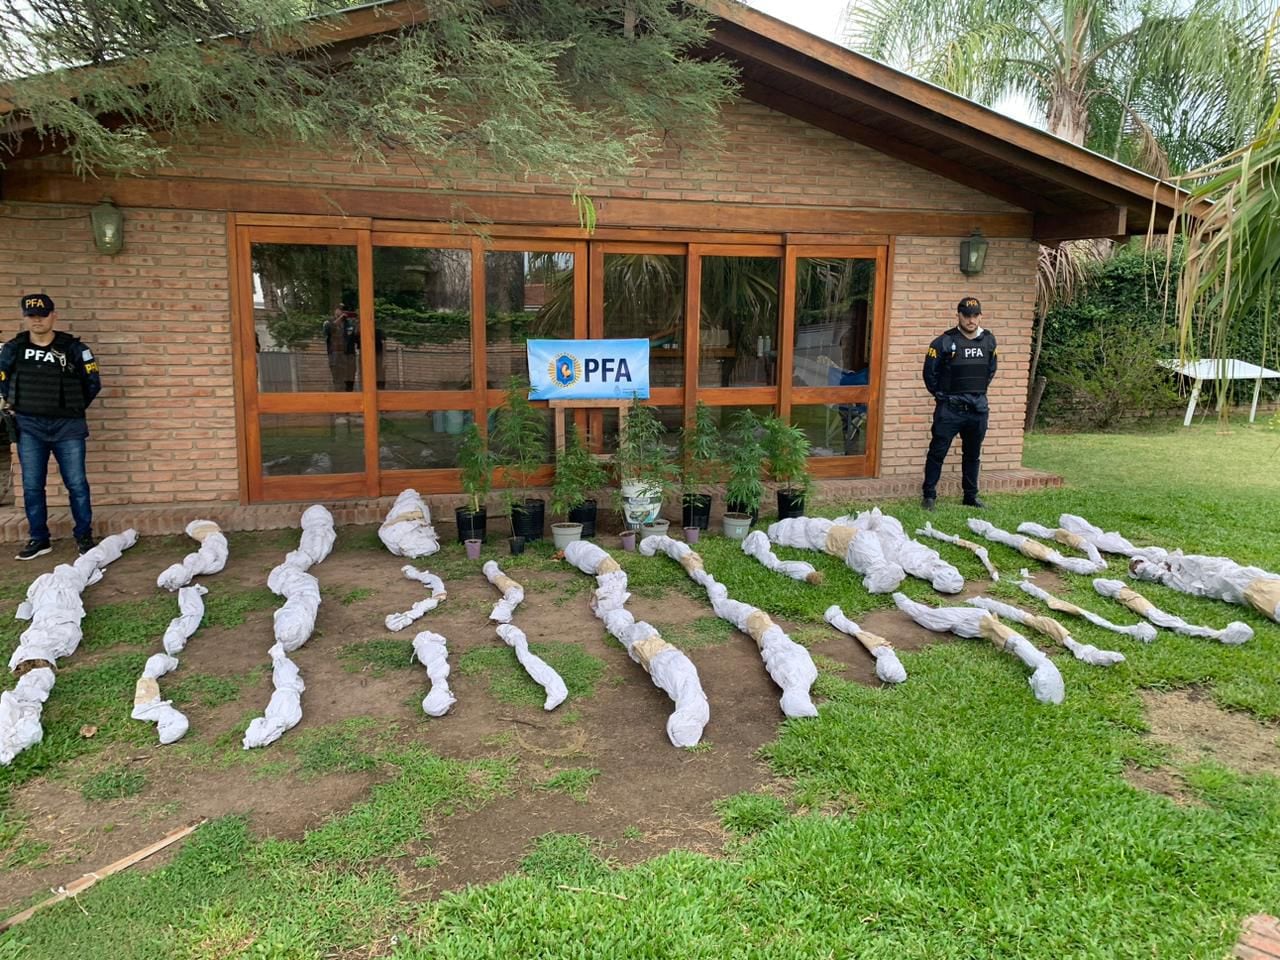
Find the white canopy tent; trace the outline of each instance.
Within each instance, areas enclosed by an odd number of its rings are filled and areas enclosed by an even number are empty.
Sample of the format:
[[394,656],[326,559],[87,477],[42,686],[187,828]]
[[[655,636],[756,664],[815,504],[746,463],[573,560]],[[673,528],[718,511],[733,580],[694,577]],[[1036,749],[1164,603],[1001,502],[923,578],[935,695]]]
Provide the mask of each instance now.
[[[1255,421],[1262,379],[1280,379],[1280,372],[1236,359],[1210,359],[1181,363],[1175,359],[1159,361],[1162,366],[1194,380],[1193,386],[1184,420],[1184,426],[1189,426],[1194,415],[1204,380],[1254,380],[1255,384],[1249,421]],[[1225,395],[1225,390],[1219,390],[1218,408],[1220,411]]]

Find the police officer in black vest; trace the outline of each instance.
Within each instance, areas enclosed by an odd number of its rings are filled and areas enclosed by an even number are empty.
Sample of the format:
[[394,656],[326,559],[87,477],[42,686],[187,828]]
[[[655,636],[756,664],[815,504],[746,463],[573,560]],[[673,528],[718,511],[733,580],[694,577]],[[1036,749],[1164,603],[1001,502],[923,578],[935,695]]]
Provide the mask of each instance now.
[[956,434],[962,437],[962,483],[964,504],[981,509],[986,505],[977,497],[981,447],[988,425],[987,389],[997,370],[997,343],[993,334],[981,326],[982,315],[980,301],[967,296],[957,304],[957,325],[934,339],[928,348],[923,368],[924,385],[936,400],[932,426],[932,437],[927,454],[922,491],[922,508],[934,510],[937,485],[945,458]]
[[18,447],[26,512],[31,538],[15,559],[28,561],[51,551],[47,518],[46,485],[49,455],[53,454],[70,498],[75,538],[81,555],[93,547],[91,497],[85,469],[85,444],[88,434],[85,411],[101,389],[98,364],[90,350],[73,335],[53,329],[57,319],[53,299],[42,293],[23,296],[19,304],[29,329],[6,343],[0,351],[0,394],[15,412],[19,432]]

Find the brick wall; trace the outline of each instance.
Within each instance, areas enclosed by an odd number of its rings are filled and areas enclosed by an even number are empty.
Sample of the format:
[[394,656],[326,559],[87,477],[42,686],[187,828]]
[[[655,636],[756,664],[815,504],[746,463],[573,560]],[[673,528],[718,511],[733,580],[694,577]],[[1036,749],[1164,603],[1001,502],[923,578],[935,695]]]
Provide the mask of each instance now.
[[[102,363],[103,392],[89,411],[88,471],[95,504],[234,500],[238,495],[225,215],[214,213],[126,209],[126,250],[112,258],[95,252],[86,209],[75,206],[10,204],[0,208],[0,337],[7,340],[22,329],[17,300],[24,292],[44,290],[55,299],[60,326],[82,338]],[[50,503],[67,503],[61,485],[50,483]],[[15,460],[12,480],[19,503],[22,490]]]
[[[126,252],[111,258],[94,252],[85,207],[8,203],[0,207],[0,302],[6,305],[0,332],[6,338],[18,331],[17,298],[26,291],[47,290],[59,303],[62,326],[85,338],[102,360],[105,391],[90,413],[89,469],[96,504],[154,504],[234,500],[238,496],[225,217],[220,213],[126,209]],[[753,103],[742,102],[727,111],[725,149],[714,157],[697,148],[673,148],[627,178],[596,180],[589,189],[597,196],[796,205],[843,209],[1008,212],[1006,203]],[[928,340],[951,322],[957,298],[967,292],[983,298],[1000,341],[1003,365],[994,393],[992,430],[987,446],[987,466],[1017,466],[1034,282],[1034,248],[1024,241],[992,241],[987,272],[971,284],[956,271],[956,239],[898,238],[894,273],[882,472],[886,476],[919,471],[928,434],[929,401],[919,384],[919,362]],[[229,144],[210,138],[203,147],[178,150],[173,165],[149,174],[155,177],[213,177],[232,180],[394,188],[565,194],[564,188],[537,178],[516,181],[471,162],[464,175],[433,177],[409,162],[356,166],[319,151],[282,150],[261,144]],[[15,166],[66,172],[65,158],[45,157]],[[566,225],[574,225],[572,209],[566,200]],[[53,488],[53,503],[66,503],[61,491]],[[820,215],[811,229],[824,231]]]
[[[984,325],[996,333],[1000,366],[989,393],[991,408],[988,435],[983,447],[983,469],[1004,470],[1020,466],[1034,310],[1037,247],[1029,241],[991,240],[984,273],[969,279],[957,269],[959,242],[954,238],[897,238],[892,283],[885,393],[885,417],[880,474],[886,476],[922,473],[925,452],[929,442],[933,403],[920,378],[925,349],[934,337],[955,324],[955,307],[962,296],[975,295],[983,304]],[[944,479],[960,474],[959,438],[944,468]]]

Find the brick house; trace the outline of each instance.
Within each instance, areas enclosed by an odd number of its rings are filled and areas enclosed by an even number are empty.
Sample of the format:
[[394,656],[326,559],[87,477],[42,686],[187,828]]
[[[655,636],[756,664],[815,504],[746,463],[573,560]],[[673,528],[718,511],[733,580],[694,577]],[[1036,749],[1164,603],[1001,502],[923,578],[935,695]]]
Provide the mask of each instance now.
[[[1168,223],[1178,196],[1172,187],[740,5],[707,0],[719,16],[709,54],[731,59],[741,69],[742,97],[726,112],[723,149],[674,148],[624,179],[599,179],[588,187],[598,206],[598,229],[584,233],[564,187],[536,178],[517,180],[480,168],[425,172],[409,160],[361,166],[321,152],[224,141],[213,131],[162,169],[109,182],[77,178],[65,157],[31,148],[0,170],[0,304],[39,289],[56,298],[62,323],[96,348],[106,388],[90,414],[89,468],[99,526],[169,532],[199,513],[239,528],[292,523],[300,500],[340,503],[342,520],[375,519],[382,499],[410,485],[456,504],[459,482],[453,456],[466,423],[488,423],[510,373],[523,370],[525,337],[646,336],[652,342],[653,403],[673,430],[703,401],[721,418],[742,407],[773,410],[803,426],[813,445],[812,471],[846,494],[906,494],[918,489],[932,408],[918,373],[927,341],[951,323],[961,295],[978,296],[1002,349],[984,461],[987,488],[1047,481],[1020,469],[1039,242],[1121,236]],[[94,251],[87,211],[108,195],[125,215],[125,250],[111,257]],[[398,28],[413,4],[396,0],[349,13],[345,36],[357,38]],[[958,268],[960,243],[976,230],[990,243],[982,273],[966,277]],[[20,506],[0,509],[0,534],[11,540],[25,535]],[[581,422],[607,448],[611,417],[593,412]],[[757,283],[750,303],[726,293],[745,277]],[[6,338],[20,329],[15,307],[0,330]],[[645,287],[637,264],[667,278]]]

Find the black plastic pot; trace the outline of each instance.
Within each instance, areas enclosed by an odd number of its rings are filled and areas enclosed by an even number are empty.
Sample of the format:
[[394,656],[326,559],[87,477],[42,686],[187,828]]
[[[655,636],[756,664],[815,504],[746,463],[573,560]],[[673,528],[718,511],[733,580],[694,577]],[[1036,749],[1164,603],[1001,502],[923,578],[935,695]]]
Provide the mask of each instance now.
[[776,493],[779,519],[784,519],[805,516],[805,495],[804,491],[778,489]]
[[525,538],[521,536],[518,535],[508,538],[509,547],[511,555],[519,555],[524,552],[525,544]]
[[477,539],[483,542],[486,538],[487,517],[485,508],[472,512],[468,507],[460,507],[455,509],[455,517],[457,530],[458,542],[463,543],[468,539]]
[[695,527],[704,531],[708,529],[712,502],[711,496],[700,494],[685,494],[682,499],[682,528]]
[[725,513],[739,513],[748,514],[751,518],[753,528],[759,520],[759,511],[758,507],[754,509],[747,509],[746,505],[735,501],[727,501]]
[[523,537],[526,543],[541,540],[545,521],[545,501],[540,499],[527,499],[520,503],[515,503],[512,507],[512,522],[514,535]]
[[568,514],[569,523],[582,523],[582,531],[581,535],[583,539],[589,539],[594,537],[597,511],[597,502],[593,499],[588,499],[578,506],[571,509]]

